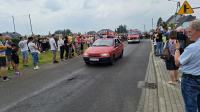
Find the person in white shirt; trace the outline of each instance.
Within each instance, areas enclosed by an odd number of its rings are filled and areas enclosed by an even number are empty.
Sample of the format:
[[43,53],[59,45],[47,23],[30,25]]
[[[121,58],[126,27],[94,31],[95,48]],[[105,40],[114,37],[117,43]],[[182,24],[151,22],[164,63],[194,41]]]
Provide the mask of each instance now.
[[156,46],[157,48],[156,44],[157,45],[155,36],[152,41],[153,41],[154,51],[155,56],[156,54]]
[[28,39],[29,39],[28,47],[31,53],[33,61],[34,69],[35,70],[39,69],[38,64],[39,59],[38,56],[38,51],[39,53],[38,48],[34,42],[33,44],[33,37],[29,37]]
[[29,51],[28,46],[28,42],[27,44],[28,40],[22,37],[20,37],[20,42],[18,44],[19,48],[20,47],[22,55],[23,64],[24,66],[28,66],[28,49]]
[[56,60],[57,46],[56,42],[54,37],[55,37],[54,33],[49,40],[50,48],[52,52],[53,56],[53,63],[58,63],[58,61]]
[[60,36],[58,42],[58,47],[60,50],[60,57],[61,61],[63,61],[64,55],[65,46],[64,45],[64,41],[62,36]]

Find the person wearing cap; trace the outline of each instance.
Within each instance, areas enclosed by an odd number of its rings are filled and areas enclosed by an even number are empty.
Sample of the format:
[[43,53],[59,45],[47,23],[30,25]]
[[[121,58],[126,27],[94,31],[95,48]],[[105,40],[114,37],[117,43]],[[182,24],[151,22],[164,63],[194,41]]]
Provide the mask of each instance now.
[[191,44],[185,48],[182,54],[180,52],[180,44],[177,40],[175,43],[175,49],[176,47],[175,56],[175,62],[177,66],[180,66],[180,69],[182,73],[181,87],[183,99],[185,104],[185,112],[200,112],[200,20],[195,20],[191,22],[188,28],[188,35],[191,41],[193,41],[195,42]]

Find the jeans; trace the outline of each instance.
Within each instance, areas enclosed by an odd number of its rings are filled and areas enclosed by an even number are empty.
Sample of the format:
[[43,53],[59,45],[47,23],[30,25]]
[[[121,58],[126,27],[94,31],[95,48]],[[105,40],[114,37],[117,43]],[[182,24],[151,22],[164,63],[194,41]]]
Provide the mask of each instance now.
[[65,48],[66,53],[65,51],[65,59],[68,59],[69,55],[69,47],[67,45]]
[[156,48],[157,48],[155,44],[154,46],[154,55],[156,55]]
[[163,50],[163,42],[157,42],[156,45],[156,55],[161,55]]
[[33,65],[36,66],[38,65],[38,59],[39,61],[38,57],[38,53],[36,52],[32,52],[31,55],[32,53]]
[[52,50],[53,58],[53,62],[57,61],[56,60],[56,55],[57,51],[56,50]]
[[22,52],[22,57],[23,59],[27,59],[28,57],[28,51],[22,51],[21,54]]
[[182,94],[185,105],[185,112],[200,112],[200,79],[192,79],[188,77],[182,77],[181,86]]
[[64,46],[60,46],[60,59],[63,59],[64,55],[64,50],[65,50]]

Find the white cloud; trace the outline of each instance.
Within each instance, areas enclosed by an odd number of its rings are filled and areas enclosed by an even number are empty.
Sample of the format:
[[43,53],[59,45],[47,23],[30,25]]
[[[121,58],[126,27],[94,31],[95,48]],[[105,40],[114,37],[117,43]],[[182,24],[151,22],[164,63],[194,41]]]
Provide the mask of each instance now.
[[[52,32],[58,29],[70,28],[73,32],[85,32],[91,30],[98,30],[102,28],[108,28],[115,29],[118,25],[122,24],[126,24],[130,28],[138,28],[142,30],[145,23],[147,29],[151,29],[151,19],[154,18],[154,23],[156,24],[158,18],[161,17],[165,20],[175,12],[176,8],[176,2],[170,2],[167,0],[1,0],[0,3],[1,4],[0,11],[0,32],[9,31],[13,31],[12,20],[11,16],[15,17],[16,28],[19,33],[25,34],[29,34],[31,33],[30,29],[29,24],[28,14],[30,13],[32,19],[33,29],[36,34],[46,34],[50,31]],[[198,3],[200,3],[199,0],[193,0],[191,3],[192,6],[194,6]],[[183,0],[180,1],[183,2]]]

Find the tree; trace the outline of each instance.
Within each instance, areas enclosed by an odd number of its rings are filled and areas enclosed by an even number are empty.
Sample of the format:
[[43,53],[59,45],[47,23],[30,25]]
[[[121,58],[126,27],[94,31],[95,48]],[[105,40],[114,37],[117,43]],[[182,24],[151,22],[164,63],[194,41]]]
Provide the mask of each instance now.
[[65,35],[72,35],[72,33],[70,29],[66,29],[65,31]]
[[175,29],[176,27],[175,23],[172,23],[168,24],[168,27],[171,27],[171,29]]
[[162,25],[163,29],[168,29],[168,26],[166,22],[162,22],[161,27]]
[[157,22],[157,27],[160,27],[163,21],[161,17],[160,17]]
[[96,31],[90,31],[86,33],[90,35],[95,35],[96,33]]
[[127,30],[127,26],[125,25],[120,25],[116,30],[115,28],[115,32],[120,33],[127,33],[128,31]]
[[55,34],[62,34],[64,36],[73,34],[72,33],[70,29],[65,29],[63,30],[59,30],[55,31],[54,35]]

